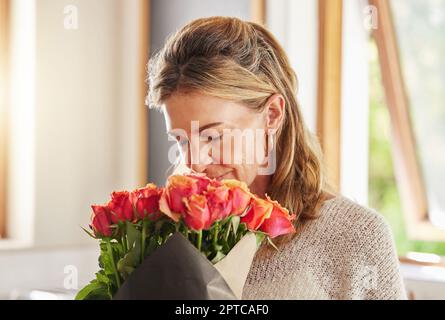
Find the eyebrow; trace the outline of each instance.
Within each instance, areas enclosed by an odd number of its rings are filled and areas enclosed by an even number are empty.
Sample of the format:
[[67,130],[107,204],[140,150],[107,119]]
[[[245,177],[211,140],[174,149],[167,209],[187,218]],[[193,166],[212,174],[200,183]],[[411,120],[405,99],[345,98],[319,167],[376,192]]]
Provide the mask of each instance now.
[[[219,125],[224,123],[222,122],[212,122],[214,123],[210,123],[205,125],[201,127],[200,127],[198,132],[200,133],[204,130],[209,128],[212,127],[218,126]],[[173,133],[169,131],[166,133],[169,135],[173,135]]]
[[217,126],[221,124],[223,124],[223,122],[213,122],[215,123],[210,123],[199,128],[199,133],[203,132],[202,131],[211,127]]

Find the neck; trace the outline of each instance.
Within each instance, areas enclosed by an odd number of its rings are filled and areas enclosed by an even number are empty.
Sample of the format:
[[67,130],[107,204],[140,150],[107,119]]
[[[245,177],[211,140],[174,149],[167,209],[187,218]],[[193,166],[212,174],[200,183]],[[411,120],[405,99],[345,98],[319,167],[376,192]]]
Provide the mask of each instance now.
[[256,177],[249,187],[250,191],[260,197],[264,199],[271,179],[271,175],[257,175]]

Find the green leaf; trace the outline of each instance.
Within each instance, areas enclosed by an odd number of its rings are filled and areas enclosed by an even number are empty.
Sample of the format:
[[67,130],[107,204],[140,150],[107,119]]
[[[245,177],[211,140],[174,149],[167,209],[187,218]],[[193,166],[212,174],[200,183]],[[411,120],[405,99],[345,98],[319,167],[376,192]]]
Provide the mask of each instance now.
[[87,285],[78,292],[75,298],[75,300],[109,300],[112,298],[111,297],[108,292],[108,286],[105,284],[96,280],[93,280]]
[[96,277],[97,281],[98,281],[107,285],[111,282],[109,277],[105,274],[104,270],[100,270],[100,271],[96,273]]
[[106,275],[111,275],[114,273],[113,270],[113,263],[106,247],[106,244],[104,247],[101,243],[101,252],[99,260],[100,262],[100,266],[104,271]]
[[231,220],[231,224],[232,228],[234,234],[237,234],[238,228],[240,224],[240,217],[238,216],[233,216]]
[[80,228],[85,232],[91,237],[94,239],[97,239],[97,237],[92,233],[88,230],[83,227]]
[[130,222],[127,221],[126,226],[126,231],[129,245],[129,249],[136,245],[136,244],[140,243],[141,235],[142,235],[140,230],[138,230],[134,224]]
[[266,234],[262,232],[255,232],[256,240],[257,247],[259,247],[263,241],[266,236]]
[[125,280],[126,280],[131,273],[132,273],[139,263],[139,256],[136,254],[134,249],[132,249],[121,259],[119,260],[117,264],[117,268],[119,272]]

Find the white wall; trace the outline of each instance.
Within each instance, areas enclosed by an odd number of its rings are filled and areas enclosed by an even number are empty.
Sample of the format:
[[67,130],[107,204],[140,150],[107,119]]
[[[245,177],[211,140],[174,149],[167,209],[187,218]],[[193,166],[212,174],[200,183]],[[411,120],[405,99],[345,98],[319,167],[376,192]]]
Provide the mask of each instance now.
[[[141,96],[139,78],[139,0],[100,0],[13,0],[13,28],[18,36],[13,41],[14,69],[11,121],[13,125],[9,143],[12,147],[9,161],[10,165],[8,222],[9,240],[0,240],[0,297],[13,289],[42,288],[63,288],[64,266],[75,265],[79,270],[79,287],[90,279],[97,268],[97,242],[89,238],[80,228],[89,224],[90,204],[106,202],[112,190],[136,188],[139,180],[137,174],[138,136],[138,108],[147,108],[138,104]],[[78,30],[67,30],[64,26],[64,5],[75,5],[78,15]]]
[[[133,188],[137,186],[137,160],[138,132],[136,127],[138,112],[137,108],[146,108],[137,104],[140,96],[138,78],[138,20],[138,1],[98,0],[93,1],[83,0],[71,1],[49,0],[35,1],[35,76],[34,80],[35,100],[30,102],[34,109],[26,115],[27,122],[13,120],[18,124],[9,144],[13,146],[23,145],[23,135],[34,149],[26,156],[17,157],[21,152],[13,152],[10,159],[14,170],[10,180],[10,235],[20,237],[20,232],[16,232],[24,219],[34,219],[31,244],[35,246],[71,245],[84,243],[88,241],[80,229],[72,226],[83,226],[88,223],[91,203],[105,202],[113,189]],[[78,30],[67,30],[64,26],[64,7],[70,3],[78,8]],[[26,177],[20,175],[20,168],[32,167]],[[25,208],[26,214],[21,210],[28,197],[34,200]],[[26,96],[29,91],[23,88],[20,94]],[[30,193],[23,196],[23,189]]]
[[292,66],[296,72],[299,82],[297,95],[300,105],[303,117],[308,127],[312,132],[316,132],[317,89],[318,37],[318,11],[317,1],[297,0],[269,0],[267,3],[267,10],[266,23],[269,30],[273,33],[284,48],[288,55]]

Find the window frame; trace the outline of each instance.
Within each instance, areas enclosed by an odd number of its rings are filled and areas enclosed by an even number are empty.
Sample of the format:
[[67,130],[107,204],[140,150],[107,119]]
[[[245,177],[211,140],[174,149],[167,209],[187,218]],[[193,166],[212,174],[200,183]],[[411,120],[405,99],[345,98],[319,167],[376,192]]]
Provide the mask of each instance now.
[[143,186],[147,184],[149,163],[149,157],[148,153],[149,147],[148,143],[149,139],[148,135],[149,131],[148,125],[149,123],[149,111],[145,104],[146,94],[148,91],[148,85],[146,81],[146,74],[147,70],[146,68],[150,54],[150,26],[151,4],[151,0],[139,0],[140,15],[139,18],[139,41],[140,47],[139,49],[140,55],[138,64],[140,89],[139,90],[140,94],[138,106],[139,115],[138,120],[139,142],[138,169],[139,185]]
[[265,25],[266,21],[266,0],[251,0],[250,7],[250,9],[251,21],[257,23],[261,25]]
[[0,3],[0,75],[0,81],[3,87],[3,92],[0,93],[0,164],[0,239],[7,238],[7,219],[6,215],[7,207],[7,185],[8,181],[7,176],[7,126],[8,113],[7,110],[8,103],[9,79],[8,64],[9,58],[9,24],[10,0],[2,0]]
[[342,0],[318,0],[318,67],[317,100],[317,114],[316,129],[323,153],[324,161],[326,168],[327,180],[332,188],[340,190],[341,132],[341,126],[342,62],[342,44],[343,5]]

